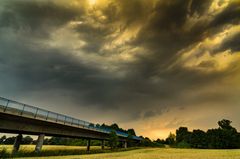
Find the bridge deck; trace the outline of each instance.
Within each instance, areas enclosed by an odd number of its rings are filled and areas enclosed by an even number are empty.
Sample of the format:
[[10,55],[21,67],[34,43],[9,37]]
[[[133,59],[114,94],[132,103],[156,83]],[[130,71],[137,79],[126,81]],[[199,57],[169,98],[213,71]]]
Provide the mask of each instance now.
[[[69,126],[75,128],[79,128],[98,133],[110,134],[109,133],[114,130],[100,127],[97,127],[92,123],[74,118],[64,115],[46,110],[32,106],[15,101],[0,97],[0,112],[6,114],[37,120],[41,121],[45,121],[53,123],[60,124],[65,126]],[[119,131],[115,131],[118,136],[123,138],[127,138],[129,134]],[[141,140],[141,138],[136,136],[131,137],[135,140]]]

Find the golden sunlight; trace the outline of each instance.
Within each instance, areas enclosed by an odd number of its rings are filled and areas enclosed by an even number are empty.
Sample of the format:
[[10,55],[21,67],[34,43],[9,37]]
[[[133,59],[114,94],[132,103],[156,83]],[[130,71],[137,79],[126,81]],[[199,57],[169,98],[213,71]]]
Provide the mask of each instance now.
[[95,5],[97,1],[98,0],[88,0],[88,1],[90,5]]

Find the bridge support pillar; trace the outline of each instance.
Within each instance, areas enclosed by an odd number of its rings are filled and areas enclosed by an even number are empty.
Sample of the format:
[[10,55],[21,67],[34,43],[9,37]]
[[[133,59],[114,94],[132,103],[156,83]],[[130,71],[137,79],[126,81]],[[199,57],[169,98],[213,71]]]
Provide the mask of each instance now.
[[46,136],[44,134],[40,134],[38,137],[35,149],[35,152],[40,152],[42,148],[44,140],[44,136]]
[[20,147],[21,141],[22,143],[22,137],[23,139],[22,134],[20,134],[15,138],[15,142],[14,143],[12,152],[14,153],[18,152],[18,151]]
[[105,144],[105,140],[102,140],[101,144],[101,148],[103,151]]
[[87,151],[90,151],[90,147],[91,141],[89,138],[87,141]]
[[127,141],[124,141],[123,145],[125,149],[126,147],[127,149]]

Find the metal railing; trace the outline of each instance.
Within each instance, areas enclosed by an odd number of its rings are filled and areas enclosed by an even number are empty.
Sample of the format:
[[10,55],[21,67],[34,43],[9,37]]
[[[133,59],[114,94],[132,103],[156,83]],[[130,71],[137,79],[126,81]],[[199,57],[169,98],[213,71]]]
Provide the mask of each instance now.
[[[49,111],[39,108],[25,104],[15,101],[0,97],[0,112],[7,113],[20,116],[37,119],[52,122],[71,126],[76,127],[83,128],[108,134],[114,130],[108,128],[98,127],[95,124],[85,121],[74,118],[68,116],[53,112]],[[124,132],[119,131],[115,131],[118,136],[127,137],[128,137],[128,134]],[[136,140],[141,140],[141,138],[136,136],[131,137]]]

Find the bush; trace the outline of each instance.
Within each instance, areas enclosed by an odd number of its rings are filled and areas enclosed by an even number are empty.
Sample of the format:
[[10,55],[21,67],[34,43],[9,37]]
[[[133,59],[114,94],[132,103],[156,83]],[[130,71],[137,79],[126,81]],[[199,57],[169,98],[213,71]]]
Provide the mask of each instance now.
[[154,142],[154,146],[153,147],[165,148],[165,144]]
[[183,141],[176,144],[177,149],[178,148],[191,148],[191,145],[188,143]]

